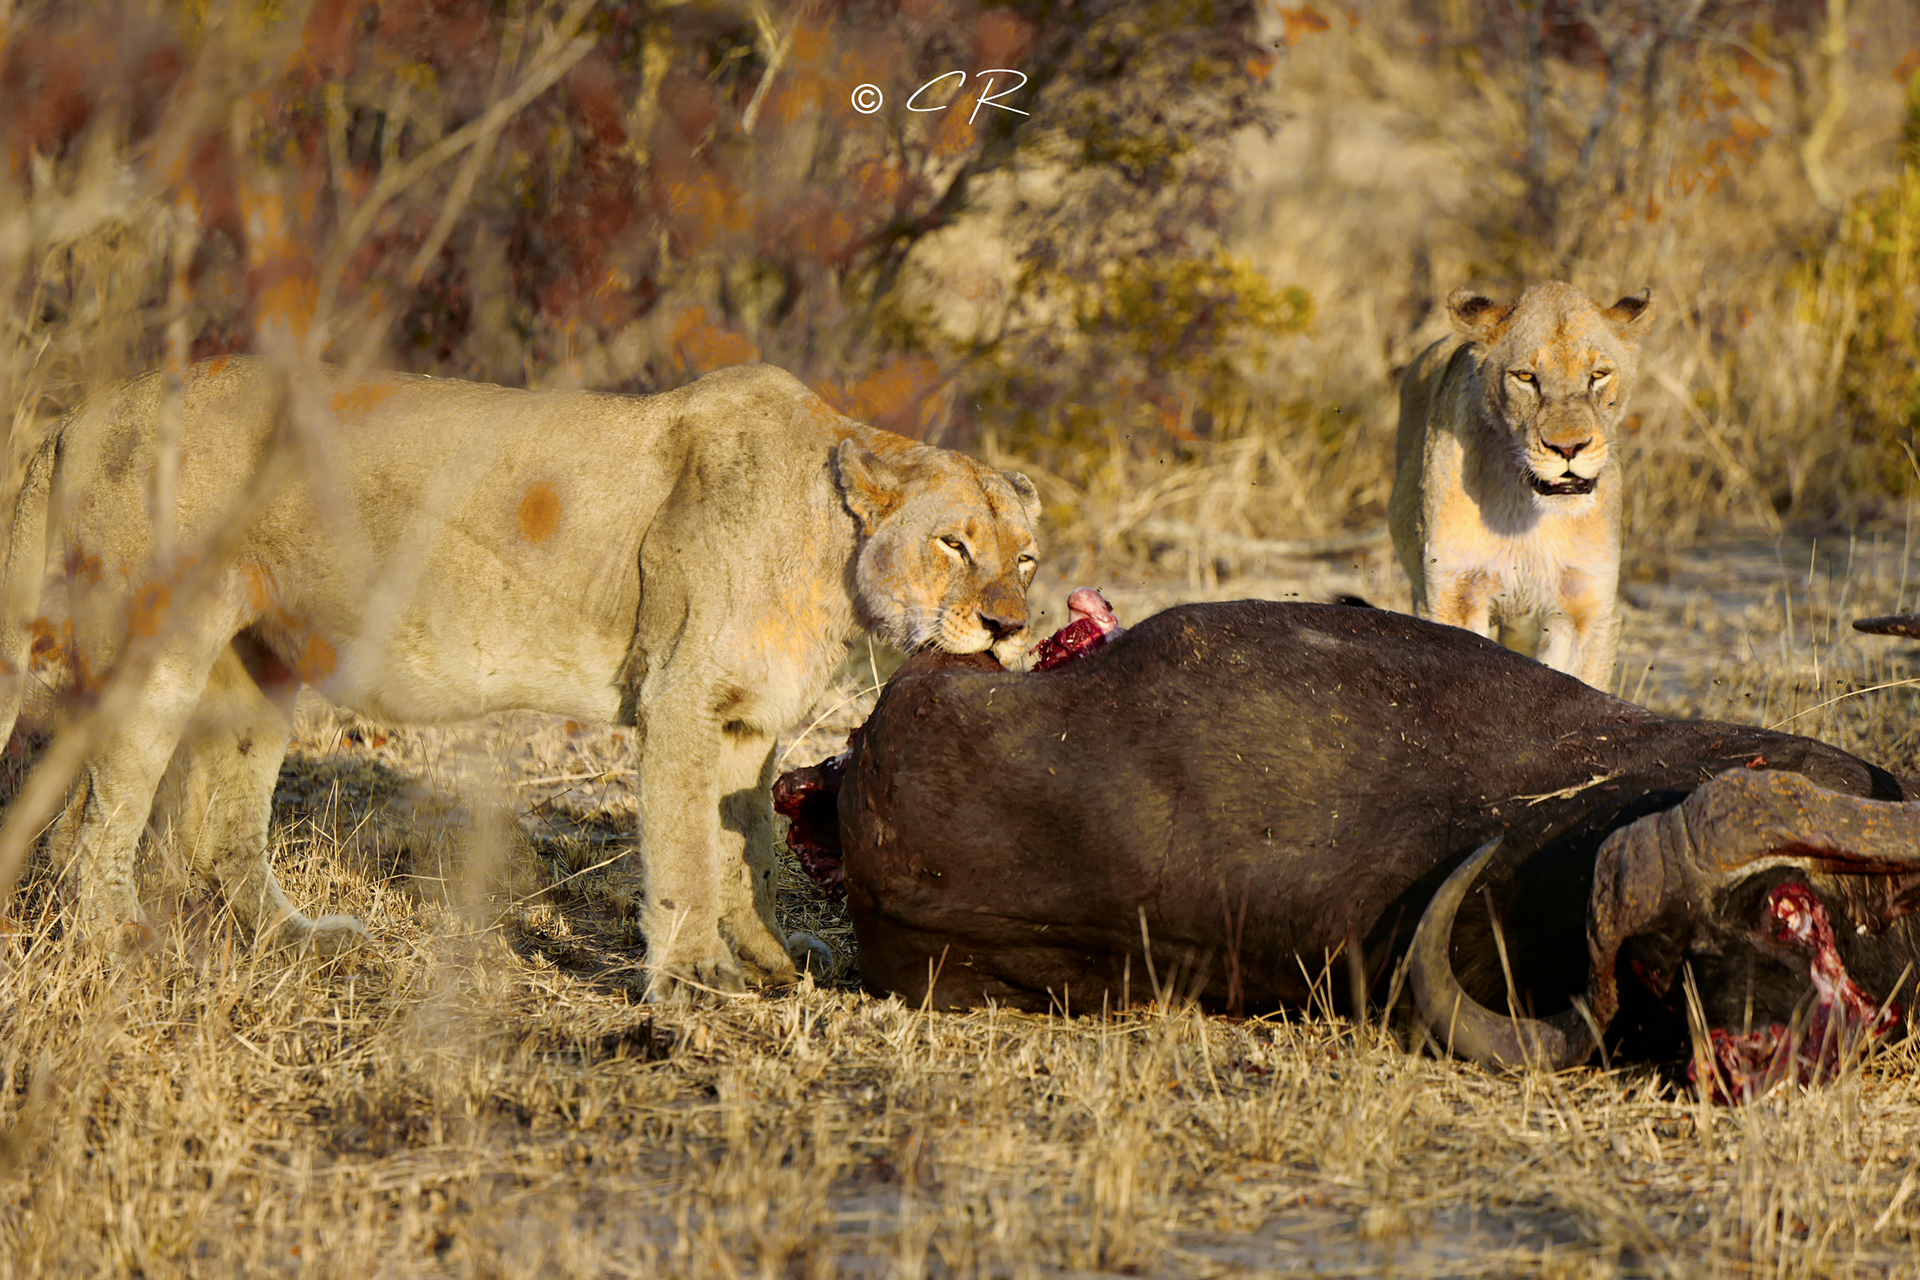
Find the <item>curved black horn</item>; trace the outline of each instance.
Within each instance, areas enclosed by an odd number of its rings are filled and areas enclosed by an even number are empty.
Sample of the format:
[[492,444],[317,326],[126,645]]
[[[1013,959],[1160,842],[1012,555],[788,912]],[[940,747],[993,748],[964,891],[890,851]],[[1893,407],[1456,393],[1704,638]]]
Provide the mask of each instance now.
[[1525,1019],[1500,1015],[1482,1006],[1465,992],[1452,968],[1449,951],[1453,925],[1460,904],[1501,841],[1497,837],[1480,848],[1450,875],[1425,909],[1411,944],[1409,974],[1415,1001],[1423,1023],[1438,1041],[1458,1055],[1488,1065],[1514,1068],[1531,1062],[1555,1071],[1585,1062],[1595,1047],[1593,1035],[1576,1008],[1547,1020]]
[[1867,633],[1889,635],[1920,639],[1920,614],[1883,616],[1856,620],[1852,623],[1856,630]]

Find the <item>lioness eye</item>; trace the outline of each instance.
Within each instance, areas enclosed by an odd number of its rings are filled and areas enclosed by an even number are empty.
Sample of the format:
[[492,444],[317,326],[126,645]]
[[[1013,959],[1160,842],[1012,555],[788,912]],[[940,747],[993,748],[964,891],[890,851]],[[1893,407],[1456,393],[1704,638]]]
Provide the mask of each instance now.
[[957,537],[950,535],[940,537],[939,541],[948,549],[955,553],[964,561],[971,563],[971,556],[964,542]]
[[1597,384],[1604,381],[1612,376],[1612,371],[1607,369],[1595,370],[1590,376],[1590,383]]
[[1529,370],[1514,370],[1508,375],[1518,382],[1530,385],[1535,382],[1535,375]]

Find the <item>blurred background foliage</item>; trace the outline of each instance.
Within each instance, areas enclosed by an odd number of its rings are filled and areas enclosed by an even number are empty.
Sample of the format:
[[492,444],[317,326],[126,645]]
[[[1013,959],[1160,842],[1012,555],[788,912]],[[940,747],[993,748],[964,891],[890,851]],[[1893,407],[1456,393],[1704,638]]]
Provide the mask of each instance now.
[[[1210,0],[511,2],[503,0],[0,0],[0,284],[9,298],[0,368],[15,457],[84,391],[153,365],[256,349],[516,384],[661,390],[717,366],[758,357],[792,369],[844,410],[896,430],[1017,460],[1039,479],[1059,546],[1147,550],[1167,526],[1259,539],[1339,538],[1384,519],[1398,369],[1445,329],[1436,301],[1462,282],[1509,293],[1538,278],[1567,277],[1604,300],[1650,285],[1663,311],[1629,425],[1630,521],[1640,539],[1687,539],[1706,527],[1836,526],[1897,516],[1920,484],[1913,453],[1920,384],[1915,238],[1920,226],[1920,39],[1910,0],[1392,0],[1356,5]],[[885,98],[871,114],[853,103],[863,83]]]

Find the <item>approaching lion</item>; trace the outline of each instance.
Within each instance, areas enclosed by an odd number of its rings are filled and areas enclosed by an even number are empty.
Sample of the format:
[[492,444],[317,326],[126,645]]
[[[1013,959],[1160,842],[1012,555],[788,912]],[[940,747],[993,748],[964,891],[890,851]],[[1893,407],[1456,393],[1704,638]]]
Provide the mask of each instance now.
[[1618,639],[1617,586],[1621,539],[1621,474],[1611,444],[1635,375],[1637,344],[1651,315],[1646,292],[1603,309],[1567,283],[1545,283],[1528,288],[1510,305],[1499,305],[1466,289],[1455,290],[1446,303],[1458,335],[1438,341],[1419,356],[1403,378],[1390,525],[1397,554],[1411,580],[1416,614],[1493,637],[1498,623],[1501,642],[1600,688],[1610,683]]
[[[80,773],[51,841],[56,866],[75,865],[81,928],[113,941],[142,919],[132,879],[135,846],[157,801],[200,873],[219,883],[241,924],[325,949],[352,944],[363,931],[351,917],[310,920],[289,906],[266,860],[270,803],[300,683],[371,717],[422,724],[517,708],[635,726],[646,937],[656,974],[726,989],[795,975],[770,897],[776,831],[768,793],[774,737],[804,714],[862,628],[901,646],[1021,658],[1030,619],[1024,595],[1036,566],[1037,495],[1028,479],[843,418],[790,375],[763,365],[727,369],[660,396],[528,392],[426,377],[376,374],[352,385],[330,368],[291,386],[331,412],[334,424],[302,441],[302,470],[216,559],[205,554],[275,447],[282,380],[254,359],[196,365],[180,397],[174,543],[182,553],[157,566],[151,507],[163,380],[152,374],[80,406],[36,455],[19,501],[7,569],[12,607],[0,652],[14,678],[0,708],[0,742],[19,713],[25,684],[97,687],[134,639],[155,654],[134,714],[109,728]],[[181,584],[211,570],[214,588],[189,601]]]

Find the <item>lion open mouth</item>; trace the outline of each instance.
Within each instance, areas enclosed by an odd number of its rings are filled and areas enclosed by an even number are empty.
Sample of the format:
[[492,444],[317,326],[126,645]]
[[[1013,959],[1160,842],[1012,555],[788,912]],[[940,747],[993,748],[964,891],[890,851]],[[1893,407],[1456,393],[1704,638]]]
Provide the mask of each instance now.
[[1569,473],[1556,480],[1548,480],[1535,475],[1531,482],[1535,492],[1543,496],[1589,495],[1595,487],[1595,480]]

